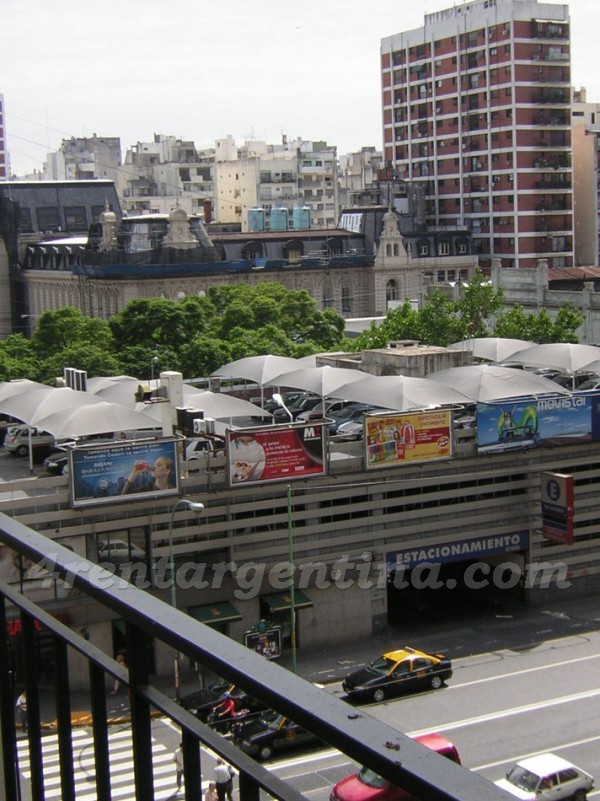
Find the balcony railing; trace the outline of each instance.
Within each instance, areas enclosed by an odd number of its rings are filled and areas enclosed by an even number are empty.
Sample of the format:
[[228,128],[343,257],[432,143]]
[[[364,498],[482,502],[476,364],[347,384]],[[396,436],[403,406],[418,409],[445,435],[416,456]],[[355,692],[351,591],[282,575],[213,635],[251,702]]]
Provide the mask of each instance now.
[[107,712],[107,675],[118,678],[129,689],[133,760],[133,784],[137,801],[153,801],[155,792],[152,757],[151,719],[158,712],[180,727],[183,746],[186,801],[201,799],[202,744],[238,769],[240,801],[258,801],[261,791],[281,801],[303,801],[304,796],[193,716],[151,683],[146,648],[152,639],[197,662],[308,729],[361,764],[365,764],[390,781],[426,801],[503,801],[504,793],[483,778],[443,758],[397,731],[206,626],[170,605],[137,588],[5,514],[0,514],[0,541],[37,564],[44,560],[45,568],[68,583],[102,609],[125,620],[127,639],[127,669],[37,603],[0,581],[0,731],[4,773],[0,780],[5,799],[22,799],[22,779],[16,767],[16,731],[14,700],[10,689],[8,619],[19,612],[26,654],[25,681],[28,701],[29,797],[34,801],[45,801],[45,788],[38,679],[34,631],[40,625],[53,636],[56,668],[55,687],[61,794],[62,801],[76,800],[70,703],[69,648],[88,662],[90,706],[92,715],[94,773],[97,801],[111,801]]

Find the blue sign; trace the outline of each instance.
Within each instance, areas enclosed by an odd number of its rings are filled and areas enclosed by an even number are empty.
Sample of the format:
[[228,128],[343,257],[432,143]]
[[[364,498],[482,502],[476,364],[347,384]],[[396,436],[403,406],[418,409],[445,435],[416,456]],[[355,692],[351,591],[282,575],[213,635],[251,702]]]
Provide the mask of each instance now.
[[389,570],[393,570],[399,567],[412,568],[424,563],[445,563],[475,559],[508,552],[524,551],[528,548],[529,536],[527,530],[505,534],[484,536],[447,543],[426,545],[405,549],[388,554],[386,560]]

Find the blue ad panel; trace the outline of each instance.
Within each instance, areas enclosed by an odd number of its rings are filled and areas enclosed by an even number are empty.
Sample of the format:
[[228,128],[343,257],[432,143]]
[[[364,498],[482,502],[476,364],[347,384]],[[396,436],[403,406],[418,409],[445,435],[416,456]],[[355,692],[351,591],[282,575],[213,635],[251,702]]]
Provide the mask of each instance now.
[[177,440],[172,439],[141,440],[98,446],[72,448],[70,452],[71,503],[73,507],[146,498],[150,495],[157,496],[178,494]]
[[436,564],[471,560],[498,554],[527,550],[529,542],[529,536],[527,531],[520,531],[506,534],[477,537],[453,542],[414,547],[388,553],[386,559],[388,570],[392,570],[402,567],[411,569],[423,563]]
[[546,444],[553,446],[570,443],[576,440],[598,441],[600,437],[600,392],[543,398],[528,398],[488,404],[478,403],[476,412],[477,420],[477,448],[480,453],[501,452],[516,449],[530,448]]

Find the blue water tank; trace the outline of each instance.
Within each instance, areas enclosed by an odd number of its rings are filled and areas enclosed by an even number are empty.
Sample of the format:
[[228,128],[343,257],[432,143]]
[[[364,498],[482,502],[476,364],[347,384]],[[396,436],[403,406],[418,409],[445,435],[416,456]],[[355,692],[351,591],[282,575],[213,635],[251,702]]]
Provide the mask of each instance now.
[[279,208],[273,208],[270,215],[271,231],[284,231],[288,229],[288,209],[284,207]]
[[248,210],[248,229],[250,232],[263,231],[265,230],[265,210],[262,208],[252,208]]
[[294,230],[309,229],[311,226],[311,211],[309,207],[303,206],[305,207],[295,207],[293,210],[293,226]]

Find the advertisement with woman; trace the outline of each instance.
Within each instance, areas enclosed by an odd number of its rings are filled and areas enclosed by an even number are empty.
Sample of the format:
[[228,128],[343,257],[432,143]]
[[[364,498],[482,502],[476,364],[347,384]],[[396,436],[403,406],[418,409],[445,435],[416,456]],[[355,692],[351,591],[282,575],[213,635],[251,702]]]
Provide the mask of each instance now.
[[325,426],[318,424],[291,426],[227,431],[227,466],[230,485],[250,485],[267,481],[291,480],[311,476],[318,476],[326,474],[325,445]]
[[174,495],[178,493],[177,441],[173,439],[139,440],[105,445],[73,448],[70,452],[71,500],[74,507],[88,505],[117,502],[121,497],[124,502],[149,496]]

